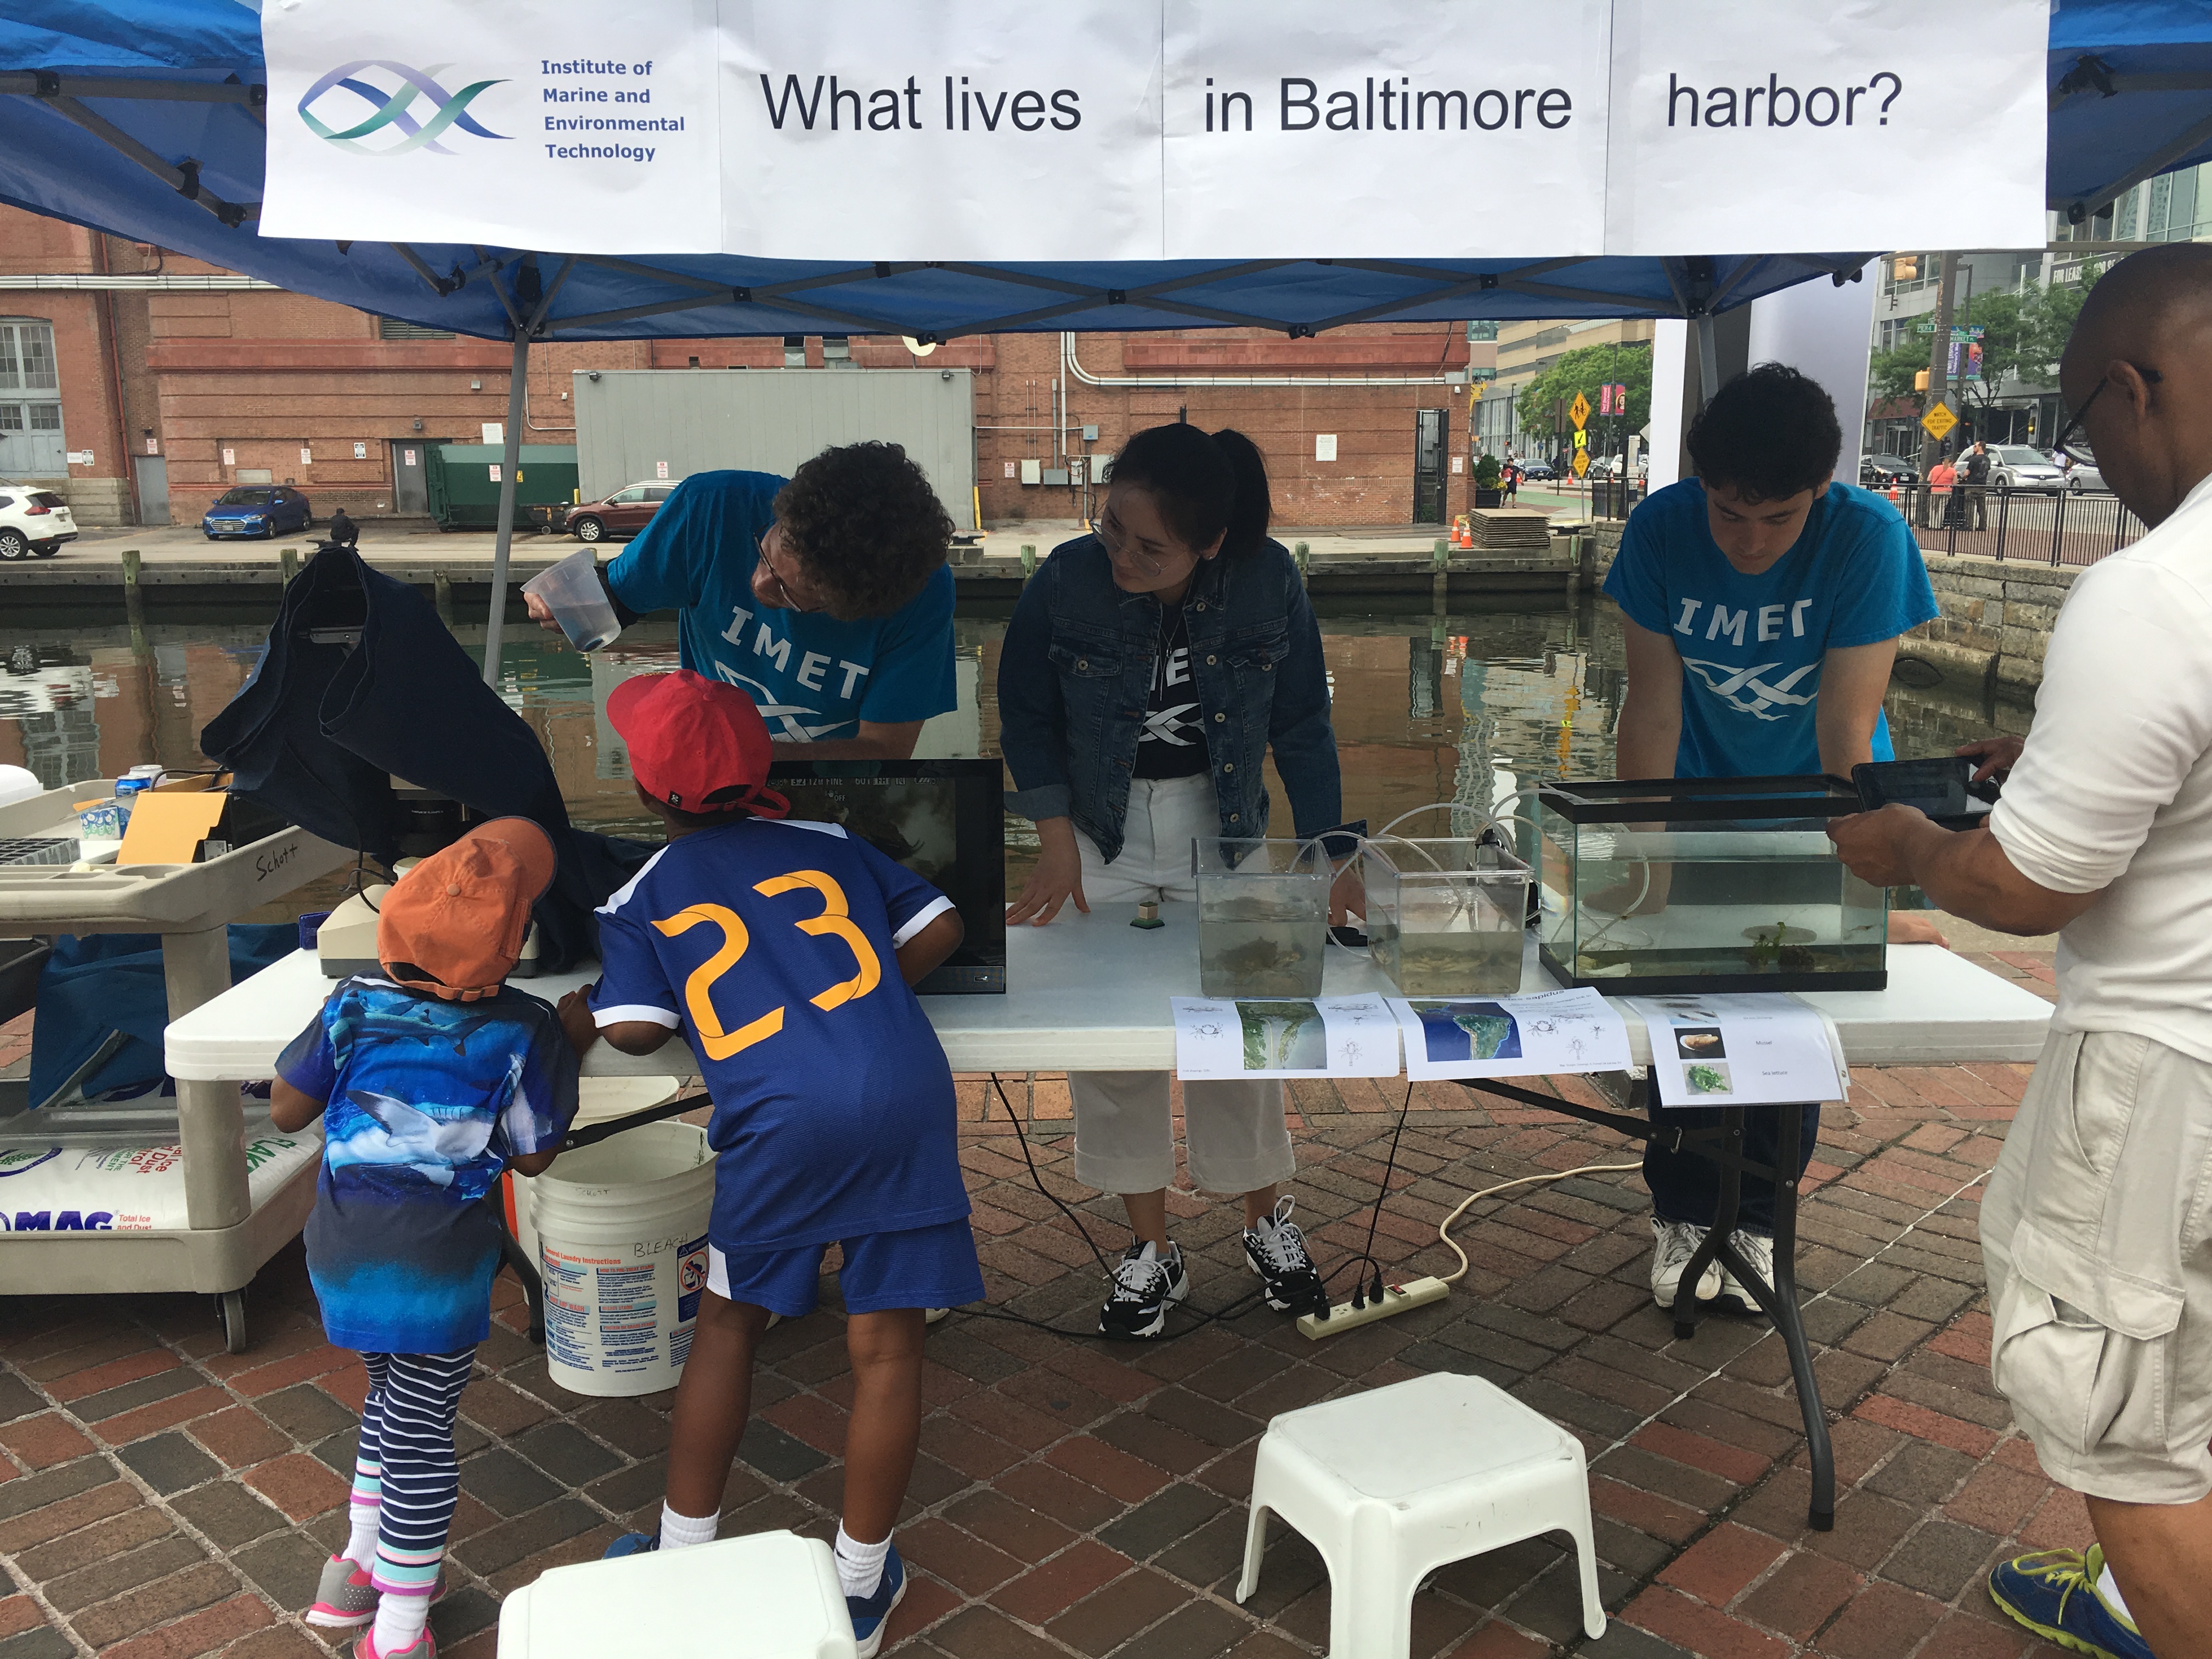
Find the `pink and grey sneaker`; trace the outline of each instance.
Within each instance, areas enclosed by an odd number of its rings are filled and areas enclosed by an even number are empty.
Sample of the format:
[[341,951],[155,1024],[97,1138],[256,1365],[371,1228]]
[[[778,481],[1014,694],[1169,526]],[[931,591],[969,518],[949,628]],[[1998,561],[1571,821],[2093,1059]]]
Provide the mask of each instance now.
[[368,1624],[374,1618],[378,1599],[368,1570],[342,1556],[332,1556],[323,1566],[314,1603],[303,1617],[308,1625],[328,1629],[354,1629]]
[[354,1647],[354,1659],[436,1659],[436,1647],[434,1636],[427,1626],[417,1639],[408,1646],[388,1654],[381,1652],[375,1646],[373,1626],[364,1631]]

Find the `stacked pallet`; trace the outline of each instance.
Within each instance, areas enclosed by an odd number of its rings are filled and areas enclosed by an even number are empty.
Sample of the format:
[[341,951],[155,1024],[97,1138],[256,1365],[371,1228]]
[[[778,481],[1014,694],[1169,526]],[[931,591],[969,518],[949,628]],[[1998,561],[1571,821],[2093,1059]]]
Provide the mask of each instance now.
[[1550,517],[1542,511],[1504,508],[1477,508],[1468,514],[1474,551],[1515,555],[1541,554],[1550,550]]

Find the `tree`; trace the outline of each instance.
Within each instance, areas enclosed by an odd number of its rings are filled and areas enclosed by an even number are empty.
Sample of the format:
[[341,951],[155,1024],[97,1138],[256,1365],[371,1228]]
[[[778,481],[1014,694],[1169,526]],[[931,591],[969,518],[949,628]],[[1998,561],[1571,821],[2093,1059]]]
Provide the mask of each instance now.
[[1929,348],[1919,342],[1921,337],[1908,335],[1905,343],[1887,351],[1875,351],[1869,361],[1869,386],[1872,401],[1915,398],[1917,374],[1929,367]]
[[2076,282],[2049,284],[2036,292],[2029,349],[2035,365],[2033,377],[2054,381],[2058,363],[2086,296],[2104,272],[2101,263],[2093,260],[2084,264]]
[[[1599,444],[1598,434],[1641,431],[1649,422],[1652,366],[1649,342],[1584,346],[1566,352],[1522,388],[1516,406],[1522,431],[1548,435],[1553,427],[1553,404],[1561,398],[1570,404],[1579,392],[1589,403],[1593,446]],[[1628,412],[1625,421],[1598,416],[1601,387],[1610,382],[1627,386]],[[1607,443],[1599,452],[1619,447]]]

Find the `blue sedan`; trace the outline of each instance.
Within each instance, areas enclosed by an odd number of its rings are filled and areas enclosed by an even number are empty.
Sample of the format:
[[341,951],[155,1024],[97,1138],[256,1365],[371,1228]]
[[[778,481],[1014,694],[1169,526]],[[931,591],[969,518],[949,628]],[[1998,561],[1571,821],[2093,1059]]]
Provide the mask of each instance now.
[[289,486],[245,485],[228,489],[204,516],[201,528],[210,540],[225,537],[268,538],[311,528],[314,521],[307,496]]

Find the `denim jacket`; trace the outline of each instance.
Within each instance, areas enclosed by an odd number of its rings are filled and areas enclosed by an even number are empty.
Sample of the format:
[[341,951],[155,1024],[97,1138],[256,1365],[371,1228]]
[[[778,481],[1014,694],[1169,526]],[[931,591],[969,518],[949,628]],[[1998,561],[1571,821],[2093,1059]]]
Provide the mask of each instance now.
[[[1114,585],[1109,559],[1095,537],[1087,535],[1059,546],[1026,585],[1005,638],[997,679],[1003,756],[1015,786],[1005,797],[1007,811],[1033,820],[1067,815],[1110,863],[1122,848],[1128,798],[1159,647],[1162,607],[1150,594],[1130,594]],[[1300,838],[1340,829],[1340,785],[1320,633],[1291,556],[1272,539],[1250,556],[1202,562],[1182,602],[1193,672],[1224,837],[1262,836],[1270,814],[1262,762],[1271,744]],[[1328,849],[1340,857],[1353,849],[1349,836],[1332,836]]]

